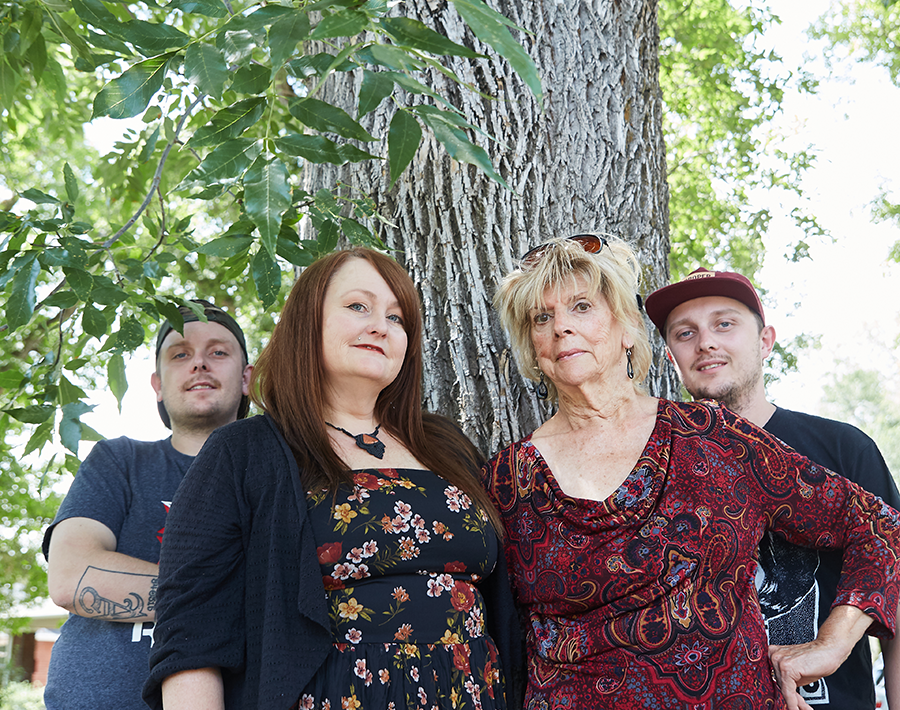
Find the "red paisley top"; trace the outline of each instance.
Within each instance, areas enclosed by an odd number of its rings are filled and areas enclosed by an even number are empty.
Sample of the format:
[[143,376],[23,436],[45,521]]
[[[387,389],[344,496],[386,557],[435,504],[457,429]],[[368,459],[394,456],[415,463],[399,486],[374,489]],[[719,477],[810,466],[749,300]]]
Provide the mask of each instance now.
[[892,636],[898,599],[900,522],[897,512],[844,478],[814,464],[751,423],[709,403],[677,403],[660,400],[654,431],[628,478],[612,496],[600,502],[565,495],[529,437],[499,452],[484,469],[485,483],[504,520],[508,558],[518,603],[532,625],[528,632],[529,682],[525,707],[553,710],[591,708],[686,710],[756,710],[785,707],[768,662],[766,635],[754,585],[758,544],[765,530],[772,527],[797,544],[845,549],[844,573],[836,604],[855,605],[877,620],[870,632]]

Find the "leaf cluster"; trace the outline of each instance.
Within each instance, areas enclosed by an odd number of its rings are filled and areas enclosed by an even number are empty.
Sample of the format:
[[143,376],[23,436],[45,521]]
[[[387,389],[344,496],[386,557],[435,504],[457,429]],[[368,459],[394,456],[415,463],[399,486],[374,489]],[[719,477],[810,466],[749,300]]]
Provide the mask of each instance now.
[[[0,426],[5,434],[0,469],[15,479],[3,480],[5,525],[14,532],[13,543],[34,554],[24,539],[47,522],[47,511],[57,506],[51,493],[23,488],[30,479],[17,463],[63,447],[46,474],[51,478],[76,471],[79,442],[102,438],[81,420],[92,408],[87,394],[101,382],[121,401],[127,389],[125,363],[164,317],[181,329],[179,307],[200,296],[252,319],[260,331],[270,324],[289,284],[283,277],[346,242],[384,248],[377,235],[380,216],[374,200],[338,184],[312,195],[299,188],[301,173],[321,165],[381,161],[392,184],[413,161],[425,131],[430,131],[454,159],[474,165],[502,184],[506,184],[474,137],[484,133],[427,83],[435,70],[467,91],[475,91],[446,66],[448,56],[476,59],[483,55],[398,12],[398,5],[387,0],[305,0],[274,2],[243,0],[172,0],[168,3],[95,0],[13,0],[0,7],[0,237],[0,334],[6,343],[0,362]],[[540,84],[534,63],[512,36],[509,21],[479,0],[451,0],[474,36],[514,66],[540,101]],[[358,89],[351,106],[336,106],[321,99],[328,79],[351,73]],[[104,155],[84,142],[84,124],[118,121],[112,146]],[[390,118],[383,134],[373,133],[371,113],[383,106]],[[40,569],[7,550],[12,566]],[[48,505],[40,511],[26,504],[28,494]],[[312,239],[300,239],[300,224],[311,225]]]
[[[768,27],[780,21],[765,4],[755,3],[741,4],[708,0],[660,0],[660,81],[665,103],[664,121],[670,201],[671,277],[678,280],[698,266],[726,266],[752,277],[761,264],[764,237],[771,218],[768,208],[754,207],[753,190],[776,189],[802,197],[801,176],[813,163],[811,151],[785,152],[767,131],[768,124],[780,111],[785,87],[794,82],[802,91],[815,88],[804,74],[790,74],[776,53],[757,48]],[[798,207],[792,215],[806,236],[795,247],[795,259],[803,256],[807,239],[823,233],[815,218]]]

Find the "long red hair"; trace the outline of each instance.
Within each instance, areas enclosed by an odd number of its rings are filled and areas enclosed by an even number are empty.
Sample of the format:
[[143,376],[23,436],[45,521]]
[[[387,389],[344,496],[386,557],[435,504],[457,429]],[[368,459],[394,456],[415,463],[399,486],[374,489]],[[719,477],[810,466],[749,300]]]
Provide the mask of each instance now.
[[460,430],[443,418],[423,411],[421,386],[422,374],[422,321],[417,291],[407,272],[391,258],[371,249],[358,247],[335,252],[319,259],[303,271],[293,287],[269,342],[260,355],[251,374],[251,399],[273,418],[296,458],[305,488],[311,491],[326,490],[335,493],[341,485],[352,485],[352,474],[332,447],[325,423],[326,377],[323,360],[322,318],[325,293],[334,275],[349,258],[365,259],[376,269],[394,294],[402,311],[407,340],[406,354],[398,375],[377,397],[374,414],[383,429],[402,442],[418,461],[469,495],[488,515],[496,530],[502,530],[498,516],[476,477],[485,458]]

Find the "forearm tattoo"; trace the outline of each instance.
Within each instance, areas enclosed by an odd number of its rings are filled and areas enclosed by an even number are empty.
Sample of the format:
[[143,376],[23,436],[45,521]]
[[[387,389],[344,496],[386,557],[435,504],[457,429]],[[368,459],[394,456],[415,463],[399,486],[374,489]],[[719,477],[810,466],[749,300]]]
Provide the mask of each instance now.
[[[157,576],[106,570],[90,566],[85,571],[76,589],[73,605],[76,613],[81,616],[114,621],[126,621],[146,616],[152,613],[156,603]],[[120,588],[120,593],[103,595],[98,589],[111,589]],[[149,584],[149,593],[144,591]],[[147,596],[146,603],[143,595]]]

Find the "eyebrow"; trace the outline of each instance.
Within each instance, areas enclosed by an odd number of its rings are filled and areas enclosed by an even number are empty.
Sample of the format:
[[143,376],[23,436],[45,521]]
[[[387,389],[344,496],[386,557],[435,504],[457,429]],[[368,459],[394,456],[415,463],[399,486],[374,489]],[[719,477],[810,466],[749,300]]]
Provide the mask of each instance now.
[[[219,346],[223,345],[231,347],[234,345],[226,338],[214,338],[205,341],[201,347]],[[180,339],[174,340],[164,347],[166,351],[173,347],[182,346],[188,342],[186,338],[182,337]]]
[[[582,299],[590,299],[591,297],[589,291],[587,290],[573,294],[571,298],[566,302],[569,303]],[[542,304],[538,304],[533,306],[529,309],[529,313],[531,311],[543,309],[546,306]]]

